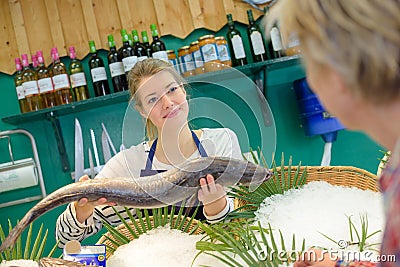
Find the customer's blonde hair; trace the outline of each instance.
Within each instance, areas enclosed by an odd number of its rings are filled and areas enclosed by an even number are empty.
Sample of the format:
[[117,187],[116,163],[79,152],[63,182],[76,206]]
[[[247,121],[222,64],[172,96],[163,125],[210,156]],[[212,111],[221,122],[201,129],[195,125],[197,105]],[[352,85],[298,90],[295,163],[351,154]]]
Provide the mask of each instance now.
[[[133,68],[129,71],[128,77],[129,89],[131,97],[131,100],[135,101],[135,105],[138,109],[142,108],[142,104],[140,99],[136,93],[142,84],[143,79],[150,77],[162,71],[167,71],[172,74],[172,75],[179,84],[184,84],[184,80],[181,75],[177,73],[173,66],[169,63],[165,61],[157,59],[150,58],[145,60],[137,62]],[[156,126],[146,117],[146,135],[149,140],[155,139],[159,135]]]
[[278,0],[277,4],[271,8],[270,14],[266,16],[267,28],[270,28],[273,22],[278,20],[283,36],[287,36],[296,32],[302,45],[304,60],[311,60],[319,64],[332,67],[340,74],[347,86],[369,101],[376,103],[387,103],[392,100],[400,98],[400,0]]

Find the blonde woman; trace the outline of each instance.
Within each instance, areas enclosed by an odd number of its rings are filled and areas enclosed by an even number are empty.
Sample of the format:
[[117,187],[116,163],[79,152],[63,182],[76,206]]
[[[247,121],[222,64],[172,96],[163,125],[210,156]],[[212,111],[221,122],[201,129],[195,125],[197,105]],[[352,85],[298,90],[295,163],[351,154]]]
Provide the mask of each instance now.
[[[143,177],[148,176],[171,169],[187,160],[198,157],[219,156],[241,159],[241,153],[237,137],[232,130],[224,128],[191,130],[187,122],[189,110],[184,80],[174,69],[170,64],[158,59],[147,59],[136,64],[129,73],[129,88],[137,110],[146,121],[147,140],[137,145],[122,151],[110,159],[96,178],[131,177]],[[68,240],[82,240],[87,236],[95,234],[102,228],[102,219],[114,225],[122,223],[112,209],[113,203],[108,203],[106,198],[101,198],[91,204],[86,198],[70,204],[64,212],[58,217],[56,233],[62,248]],[[198,200],[202,203],[201,210],[197,215],[196,219],[205,219],[210,223],[221,221],[233,210],[233,201],[226,196],[225,189],[214,181],[213,175],[209,175],[199,180],[201,187],[198,193]],[[123,208],[115,206],[118,210],[127,217]],[[81,180],[89,179],[84,176]]]
[[[390,162],[384,171],[380,180],[381,188],[385,196],[386,224],[381,253],[386,256],[396,255],[396,262],[390,261],[374,263],[370,262],[346,262],[341,259],[332,259],[326,254],[323,259],[314,257],[296,262],[294,266],[374,266],[378,264],[382,266],[400,266],[400,110],[400,0],[280,0],[271,10],[270,22],[278,18],[283,35],[297,34],[302,45],[303,56],[308,82],[328,110],[339,118],[342,123],[350,129],[363,131],[392,152]],[[314,251],[311,255],[316,252],[319,256],[322,251]]]

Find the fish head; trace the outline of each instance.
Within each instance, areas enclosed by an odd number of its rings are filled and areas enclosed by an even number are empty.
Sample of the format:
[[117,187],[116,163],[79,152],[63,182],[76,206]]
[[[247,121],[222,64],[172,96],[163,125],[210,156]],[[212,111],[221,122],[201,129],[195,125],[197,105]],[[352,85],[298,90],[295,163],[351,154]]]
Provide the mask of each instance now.
[[220,184],[226,187],[232,186],[238,184],[249,186],[250,190],[253,191],[260,185],[272,177],[273,173],[269,169],[257,164],[244,160],[221,158],[215,158],[214,160],[216,161],[218,166],[223,166],[217,171],[219,172],[212,173],[218,184]]

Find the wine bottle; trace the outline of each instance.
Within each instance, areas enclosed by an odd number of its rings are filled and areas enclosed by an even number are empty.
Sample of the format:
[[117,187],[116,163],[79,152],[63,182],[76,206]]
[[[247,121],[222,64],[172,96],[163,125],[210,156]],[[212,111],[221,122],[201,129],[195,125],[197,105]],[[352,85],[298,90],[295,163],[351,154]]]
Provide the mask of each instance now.
[[50,108],[56,106],[57,104],[55,92],[53,84],[52,75],[51,71],[45,66],[44,61],[43,53],[40,49],[36,54],[37,56],[38,64],[37,75],[39,91],[43,102],[43,107],[46,108]]
[[22,67],[23,65],[22,78],[23,82],[22,85],[25,92],[25,96],[27,104],[28,110],[29,111],[35,111],[39,110],[43,107],[41,98],[39,94],[39,90],[36,78],[35,72],[30,68],[27,54],[23,54],[21,55],[22,59]]
[[270,55],[274,58],[279,58],[285,56],[284,53],[284,48],[282,42],[280,31],[277,25],[276,24],[271,28],[270,33],[270,37],[272,46],[272,50],[271,48],[272,55]]
[[118,92],[128,90],[128,84],[123,65],[122,60],[119,54],[116,49],[115,43],[113,35],[108,35],[108,39],[109,49],[110,49],[107,56],[109,69],[111,74],[113,87],[114,88],[114,92]]
[[137,61],[137,57],[134,51],[132,46],[129,43],[129,36],[126,31],[125,29],[121,29],[121,34],[123,45],[119,50],[120,55],[122,59],[122,61],[126,75],[128,75],[129,72],[131,68],[135,65]]
[[150,46],[148,37],[147,32],[148,31],[142,31],[141,33],[142,39],[142,43],[143,45],[146,49],[147,55],[149,58],[152,57],[152,51]]
[[90,50],[89,67],[91,74],[92,81],[95,94],[96,97],[105,95],[110,94],[110,91],[108,83],[106,71],[105,69],[103,60],[97,55],[97,51],[93,40],[89,41]]
[[153,40],[150,46],[152,50],[152,57],[155,58],[163,60],[167,62],[169,62],[168,57],[166,50],[166,47],[163,41],[159,38],[157,28],[155,24],[151,24],[150,26]]
[[52,69],[52,73],[53,77],[52,76],[56,99],[57,105],[59,105],[68,104],[72,102],[72,96],[70,90],[70,83],[66,68],[64,64],[60,60],[57,48],[53,47],[51,52],[53,61]]
[[233,66],[239,66],[247,64],[247,61],[244,46],[240,32],[236,29],[231,14],[227,14],[228,25],[227,40],[230,48],[230,52],[232,60]]
[[133,42],[133,48],[135,53],[138,58],[138,61],[140,61],[144,60],[148,58],[147,54],[146,49],[140,42],[138,32],[137,30],[132,30]]
[[253,16],[252,11],[250,8],[247,12],[249,24],[247,28],[248,39],[250,42],[251,51],[253,60],[254,62],[258,62],[267,60],[271,56],[268,56],[268,49],[266,49],[264,43],[265,43],[261,31],[259,27],[254,20]]
[[24,89],[22,85],[23,84],[22,67],[20,58],[15,58],[15,61],[16,73],[14,77],[14,82],[16,90],[19,103],[19,105],[21,113],[24,113],[29,111],[27,105],[26,99],[25,97],[25,93]]
[[85,100],[89,98],[89,94],[88,89],[86,78],[83,67],[81,61],[76,58],[76,55],[75,48],[72,46],[69,47],[69,52],[71,61],[68,67],[68,71],[70,76],[72,92],[73,93],[74,101],[78,101]]

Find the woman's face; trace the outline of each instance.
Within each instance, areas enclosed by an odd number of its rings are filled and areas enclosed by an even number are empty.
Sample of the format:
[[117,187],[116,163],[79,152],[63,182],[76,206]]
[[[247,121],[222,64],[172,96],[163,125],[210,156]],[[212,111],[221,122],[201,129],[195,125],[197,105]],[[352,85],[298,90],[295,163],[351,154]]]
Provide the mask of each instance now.
[[143,80],[137,91],[141,105],[139,109],[140,112],[143,117],[151,120],[160,132],[165,126],[179,127],[187,122],[188,112],[188,104],[186,98],[186,92],[181,84],[180,85],[168,71],[163,71]]

